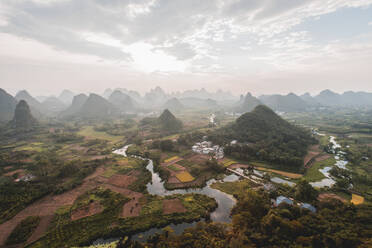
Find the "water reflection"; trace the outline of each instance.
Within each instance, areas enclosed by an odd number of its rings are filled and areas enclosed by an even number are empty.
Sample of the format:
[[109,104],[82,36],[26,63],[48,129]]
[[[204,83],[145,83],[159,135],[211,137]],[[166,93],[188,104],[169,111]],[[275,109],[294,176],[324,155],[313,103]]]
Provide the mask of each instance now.
[[[158,173],[154,172],[153,160],[148,160],[148,164],[146,168],[151,172],[152,176],[152,180],[146,186],[149,194],[163,196],[177,194],[184,194],[193,193],[202,194],[210,197],[215,199],[218,205],[218,207],[210,215],[211,221],[227,223],[231,222],[230,212],[233,207],[236,203],[236,201],[233,196],[230,195],[215,189],[214,189],[209,186],[218,180],[212,179],[207,182],[205,187],[201,188],[191,189],[185,189],[169,190],[165,189],[164,184]],[[139,233],[133,236],[132,239],[140,241],[144,241],[150,236],[163,231],[159,228],[153,228],[145,232]],[[198,221],[190,223],[173,224],[169,225],[175,232],[176,234],[180,234],[187,228],[194,226]],[[233,174],[231,175],[227,175],[220,181],[227,182],[233,182],[239,180],[239,176]],[[126,156],[126,150],[128,149],[129,145],[113,152],[116,154]]]

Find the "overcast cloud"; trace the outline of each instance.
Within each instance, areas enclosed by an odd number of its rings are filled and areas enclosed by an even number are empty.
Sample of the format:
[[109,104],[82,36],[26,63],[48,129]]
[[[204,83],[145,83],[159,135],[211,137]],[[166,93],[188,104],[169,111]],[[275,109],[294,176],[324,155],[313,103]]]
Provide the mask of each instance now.
[[372,91],[372,76],[370,72],[372,61],[372,0],[305,0],[301,1],[285,0],[136,0],[0,0],[0,87],[13,93],[21,89],[27,89],[36,94],[56,94],[65,87],[76,91],[99,92],[108,87],[123,87],[143,91],[158,85],[170,91],[204,87],[210,90],[229,89],[238,94],[248,91],[258,94],[269,93],[308,92],[315,93],[326,88],[341,92],[347,90],[359,90]]

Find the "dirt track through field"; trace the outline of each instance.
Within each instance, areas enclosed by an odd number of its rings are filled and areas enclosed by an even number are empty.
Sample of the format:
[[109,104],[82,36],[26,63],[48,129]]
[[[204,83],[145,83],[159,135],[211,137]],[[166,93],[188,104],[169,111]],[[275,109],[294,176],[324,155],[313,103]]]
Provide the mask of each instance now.
[[[121,194],[132,199],[124,205],[121,215],[123,217],[138,216],[142,207],[139,203],[139,199],[144,195],[141,193],[135,192],[128,189],[126,187],[136,180],[138,173],[134,172],[129,175],[116,175],[108,179],[101,176],[105,171],[105,167],[98,167],[94,173],[85,178],[83,184],[74,189],[59,195],[49,195],[28,206],[11,219],[0,225],[0,248],[4,243],[14,228],[24,219],[29,216],[41,216],[41,221],[33,234],[28,241],[28,243],[35,241],[41,237],[47,230],[56,210],[61,207],[67,205],[72,205],[78,197],[88,191],[100,186]],[[98,213],[100,209],[95,207],[91,212]],[[78,218],[80,216],[74,216]]]
[[75,201],[77,197],[89,190],[95,188],[95,183],[90,181],[84,183],[80,186],[72,190],[67,192],[60,195],[50,195],[43,198],[30,205],[17,214],[16,216],[4,223],[0,225],[0,246],[3,245],[7,238],[10,234],[13,229],[24,219],[29,216],[40,216],[43,220],[43,217],[53,215],[58,208],[65,205],[71,205]]
[[40,222],[36,229],[29,239],[28,239],[26,243],[29,244],[39,239],[47,230],[49,226],[49,225],[53,219],[53,215],[42,216]]
[[[104,168],[97,168],[97,170],[92,174],[85,179],[83,184],[74,189],[59,195],[49,195],[35,202],[27,207],[21,211],[11,219],[7,221],[0,225],[0,246],[4,245],[7,238],[15,227],[24,219],[29,216],[41,216],[41,222],[38,226],[42,225],[39,230],[38,229],[34,232],[39,231],[34,235],[33,233],[32,237],[40,237],[44,234],[40,231],[44,230],[44,226],[46,222],[46,216],[53,216],[56,210],[60,207],[67,205],[72,205],[77,197],[92,189],[93,189],[97,186],[97,182],[92,179],[98,176],[104,172]],[[45,231],[47,228],[45,226]]]

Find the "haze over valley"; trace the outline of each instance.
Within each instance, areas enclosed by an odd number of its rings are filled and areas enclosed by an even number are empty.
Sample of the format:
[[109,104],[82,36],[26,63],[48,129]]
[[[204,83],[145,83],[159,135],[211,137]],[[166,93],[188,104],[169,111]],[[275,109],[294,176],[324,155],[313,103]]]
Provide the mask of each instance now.
[[126,1],[108,0],[0,0],[0,248],[165,248],[312,247],[363,248],[372,247],[372,78],[372,0],[309,0],[305,1],[241,0],[130,0]]

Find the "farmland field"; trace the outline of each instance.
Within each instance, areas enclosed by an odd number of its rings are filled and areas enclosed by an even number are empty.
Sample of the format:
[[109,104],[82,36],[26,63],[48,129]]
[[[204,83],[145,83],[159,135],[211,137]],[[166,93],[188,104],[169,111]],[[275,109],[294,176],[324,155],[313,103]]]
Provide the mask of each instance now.
[[265,168],[263,167],[255,167],[255,169],[268,172],[272,172],[286,177],[294,179],[300,178],[304,175],[300,174],[292,173],[278,170]]
[[194,176],[193,178],[187,171],[182,171],[184,172],[181,172],[177,174],[176,175],[176,176],[180,181],[184,183],[186,182],[190,182],[194,180]]
[[170,163],[180,158],[181,157],[176,156],[172,156],[174,157],[169,158],[163,161],[166,163]]
[[358,205],[363,203],[364,201],[364,197],[354,194],[352,194],[351,204],[352,202],[354,205]]
[[100,139],[109,141],[115,143],[121,141],[123,138],[123,136],[116,136],[108,134],[104,132],[101,132],[95,131],[93,126],[84,126],[78,133],[78,135],[81,135],[87,138],[88,139]]

